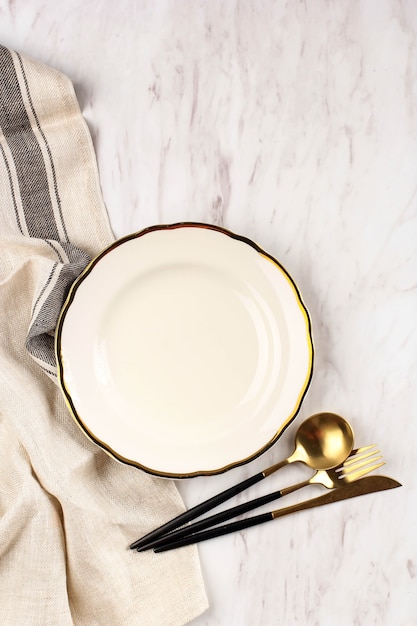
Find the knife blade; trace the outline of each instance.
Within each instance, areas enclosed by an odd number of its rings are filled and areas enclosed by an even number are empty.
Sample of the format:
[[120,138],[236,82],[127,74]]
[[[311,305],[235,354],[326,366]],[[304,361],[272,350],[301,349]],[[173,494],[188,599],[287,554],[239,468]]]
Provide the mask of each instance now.
[[373,475],[359,479],[342,487],[333,490],[323,495],[291,506],[276,510],[271,512],[273,519],[295,512],[308,509],[359,496],[403,486],[399,482],[389,477],[378,475]]

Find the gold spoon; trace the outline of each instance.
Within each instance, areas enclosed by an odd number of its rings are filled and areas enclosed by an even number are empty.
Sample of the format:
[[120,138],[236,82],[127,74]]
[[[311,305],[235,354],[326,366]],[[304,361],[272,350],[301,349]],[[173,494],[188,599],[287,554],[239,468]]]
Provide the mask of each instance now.
[[337,467],[348,457],[352,450],[354,438],[352,429],[348,422],[340,416],[333,413],[324,412],[313,415],[300,425],[296,434],[294,452],[286,459],[274,465],[195,506],[139,539],[130,545],[130,549],[137,549],[149,544],[163,535],[179,527],[212,509],[239,493],[267,477],[286,465],[295,462],[301,462],[316,470],[325,470]]
[[336,467],[348,457],[353,448],[354,438],[353,431],[349,423],[342,417],[334,413],[322,412],[312,416],[302,423],[296,433],[294,452],[286,459],[268,468],[262,472],[265,478],[286,465],[295,462],[301,462],[316,470],[328,470]]

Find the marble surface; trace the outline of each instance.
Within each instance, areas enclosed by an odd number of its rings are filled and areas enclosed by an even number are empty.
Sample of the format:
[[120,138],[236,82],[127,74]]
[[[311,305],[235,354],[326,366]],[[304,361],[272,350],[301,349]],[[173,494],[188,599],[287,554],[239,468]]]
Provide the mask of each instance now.
[[[96,149],[103,193],[115,234],[120,236],[154,223],[194,220],[219,224],[255,240],[283,263],[297,282],[312,316],[316,353],[313,382],[298,418],[273,449],[251,464],[216,477],[181,482],[178,486],[188,506],[283,458],[291,451],[294,432],[304,417],[321,410],[334,410],[351,420],[358,445],[378,443],[387,463],[380,471],[404,483],[400,489],[293,516],[259,528],[202,544],[198,549],[211,607],[192,626],[334,626],[414,626],[417,622],[417,490],[415,452],[417,437],[416,357],[417,353],[417,4],[412,0],[316,1],[250,0],[124,0],[102,3],[91,0],[0,1],[0,43],[62,70],[72,79]],[[293,465],[252,493],[256,494],[291,483],[306,472]]]

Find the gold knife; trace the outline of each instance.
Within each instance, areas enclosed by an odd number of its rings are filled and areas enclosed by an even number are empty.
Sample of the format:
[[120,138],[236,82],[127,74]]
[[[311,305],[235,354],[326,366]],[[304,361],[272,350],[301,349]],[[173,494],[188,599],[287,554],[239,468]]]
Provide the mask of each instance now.
[[196,543],[227,534],[270,521],[298,511],[309,509],[339,501],[359,496],[395,488],[402,486],[399,482],[391,478],[378,475],[374,475],[359,479],[341,488],[336,489],[318,497],[289,506],[242,520],[222,525],[200,532],[198,532],[176,540],[170,541],[168,534],[166,543],[154,548],[154,552],[161,552]]
[[379,475],[375,475],[362,478],[352,482],[341,488],[333,490],[321,496],[284,508],[276,510],[271,512],[272,518],[275,519],[291,513],[332,503],[338,501],[372,493],[386,490],[402,486],[399,482],[391,478]]

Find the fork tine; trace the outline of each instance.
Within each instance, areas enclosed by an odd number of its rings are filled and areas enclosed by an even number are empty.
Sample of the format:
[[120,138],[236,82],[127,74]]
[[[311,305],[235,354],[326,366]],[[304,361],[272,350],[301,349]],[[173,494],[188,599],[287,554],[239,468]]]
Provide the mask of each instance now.
[[[373,465],[354,470],[355,471],[349,471],[349,473],[343,474],[343,473],[339,475],[339,479],[343,481],[349,482],[353,482],[379,468],[386,464],[384,461]],[[383,457],[378,457],[381,458]]]
[[[345,475],[367,466],[372,463],[378,461],[383,458],[378,449],[374,454],[364,459],[362,458],[358,460],[358,462],[350,464],[346,466],[343,465],[337,468],[337,472]],[[375,455],[379,454],[379,456]]]
[[342,464],[336,470],[339,479],[348,482],[354,481],[370,473],[385,464],[381,459],[383,458],[379,449],[378,450],[375,444],[353,451],[346,461]]
[[376,447],[376,444],[372,444],[367,446],[362,447],[352,450],[351,455],[349,456],[353,456],[359,454],[372,448]]
[[352,452],[342,465],[339,467],[345,467],[350,465],[355,464],[359,461],[370,457],[377,453],[380,453],[380,450],[377,450],[375,444],[371,444],[373,445],[363,447],[352,451]]

